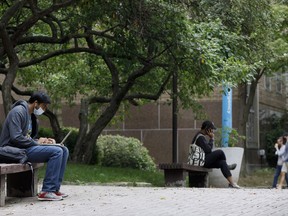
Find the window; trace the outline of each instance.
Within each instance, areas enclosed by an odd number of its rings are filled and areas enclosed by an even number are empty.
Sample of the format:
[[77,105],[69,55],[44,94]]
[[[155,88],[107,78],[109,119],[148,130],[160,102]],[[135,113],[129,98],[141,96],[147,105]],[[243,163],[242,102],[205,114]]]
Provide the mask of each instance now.
[[271,91],[271,77],[265,76],[264,75],[265,88],[266,90]]
[[249,114],[248,121],[246,125],[246,139],[247,147],[250,148],[257,148],[258,146],[256,130],[255,125],[256,122],[255,121],[256,114],[254,110],[252,109],[251,109]]
[[276,82],[276,92],[282,94],[282,78],[281,74],[276,74],[276,80],[275,78]]

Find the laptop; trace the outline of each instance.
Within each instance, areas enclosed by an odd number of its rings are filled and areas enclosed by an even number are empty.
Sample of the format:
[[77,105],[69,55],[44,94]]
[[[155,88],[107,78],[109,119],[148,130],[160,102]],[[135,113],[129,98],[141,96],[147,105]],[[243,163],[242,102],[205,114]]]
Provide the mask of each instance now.
[[51,143],[44,143],[40,145],[47,145],[56,146],[54,145],[60,146],[64,146],[64,143],[71,133],[72,131],[71,129],[68,133],[60,143],[55,143],[49,144]]
[[72,130],[70,130],[60,143],[60,145],[64,145],[64,143],[69,136],[71,134]]

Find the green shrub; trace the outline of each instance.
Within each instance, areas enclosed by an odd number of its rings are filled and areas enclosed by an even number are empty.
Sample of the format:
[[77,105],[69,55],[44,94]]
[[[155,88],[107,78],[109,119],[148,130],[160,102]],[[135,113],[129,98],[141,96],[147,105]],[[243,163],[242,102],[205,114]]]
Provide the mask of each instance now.
[[53,132],[51,128],[41,127],[40,126],[38,133],[38,137],[48,137],[53,138],[54,136]]
[[245,136],[239,134],[237,130],[233,128],[226,127],[222,128],[217,128],[217,130],[215,132],[215,139],[216,137],[215,143],[215,147],[222,147],[222,135],[224,131],[227,134],[229,134],[229,138],[228,145],[229,147],[233,147],[237,146],[237,145],[245,140]]
[[144,170],[154,171],[157,168],[153,160],[150,156],[148,150],[144,147],[140,141],[135,138],[130,138],[124,137],[117,135],[116,136],[110,135],[106,135],[104,136],[100,136],[97,141],[96,147],[97,157],[97,161],[100,165],[104,166],[113,167],[127,167]]

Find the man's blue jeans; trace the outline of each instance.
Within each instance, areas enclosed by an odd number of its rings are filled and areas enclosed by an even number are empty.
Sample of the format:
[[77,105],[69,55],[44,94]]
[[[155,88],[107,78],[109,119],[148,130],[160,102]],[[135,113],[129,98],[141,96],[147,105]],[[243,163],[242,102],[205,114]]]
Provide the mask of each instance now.
[[[275,169],[274,179],[273,182],[272,187],[275,188],[276,188],[278,180],[279,177],[281,172],[282,166],[283,165],[277,165]],[[288,186],[288,175],[286,172],[285,177],[285,178],[287,186]]]
[[60,190],[60,188],[63,178],[69,154],[69,150],[64,146],[44,146],[39,145],[37,146],[33,146],[26,149],[27,151],[28,161],[34,163],[40,163],[47,162],[46,173],[43,182],[42,191],[47,192],[55,192]]

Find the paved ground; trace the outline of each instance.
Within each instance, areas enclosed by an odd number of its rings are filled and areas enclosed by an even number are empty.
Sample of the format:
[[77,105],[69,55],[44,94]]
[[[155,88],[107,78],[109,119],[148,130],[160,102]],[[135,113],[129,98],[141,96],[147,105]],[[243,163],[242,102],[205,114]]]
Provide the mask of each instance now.
[[172,216],[191,215],[195,216],[199,215],[204,216],[233,216],[237,215],[246,216],[253,216],[257,215],[262,216],[269,215],[278,216],[283,215],[288,216],[288,190],[266,189],[238,189],[194,188],[164,188],[140,187],[93,186],[62,185],[62,191],[69,194],[69,197],[61,201],[48,202],[46,201],[38,201],[36,197],[28,198],[8,198],[6,205],[0,209],[0,216],[19,216],[23,215],[27,216],[46,215],[92,216],[96,215],[101,216]]

